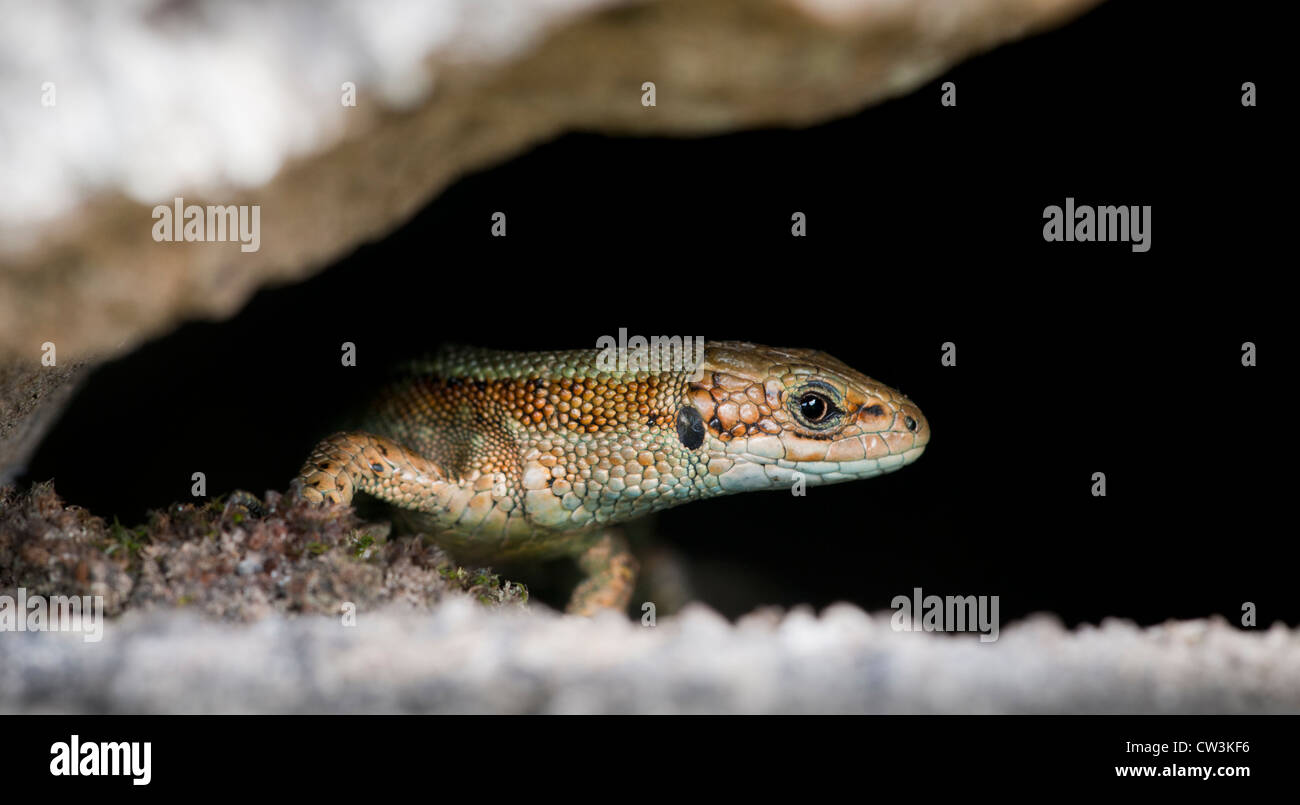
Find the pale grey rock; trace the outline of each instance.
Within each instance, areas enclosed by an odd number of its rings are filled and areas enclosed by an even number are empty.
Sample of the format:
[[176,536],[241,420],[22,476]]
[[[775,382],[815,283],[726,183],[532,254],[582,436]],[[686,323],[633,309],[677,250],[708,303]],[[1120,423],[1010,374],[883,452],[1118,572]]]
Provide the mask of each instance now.
[[[0,289],[0,362],[33,361],[46,339],[56,343],[63,360],[99,361],[120,354],[188,319],[229,317],[264,285],[302,279],[354,248],[401,225],[452,181],[568,129],[655,136],[711,134],[759,126],[800,126],[828,120],[913,89],[968,56],[1067,20],[1099,0],[385,0],[363,3],[352,0],[121,0],[0,1]],[[180,196],[187,204],[260,206],[260,248],[246,253],[237,244],[155,243],[153,209]],[[13,420],[20,401],[9,396],[0,408],[0,478],[30,452],[4,433],[39,434],[48,412],[25,424]],[[641,106],[642,85],[651,80],[659,90],[655,108]],[[342,83],[356,84],[357,106],[342,106]]]
[[1046,615],[1007,626],[998,641],[891,630],[889,617],[838,604],[821,613],[760,611],[733,624],[699,605],[649,627],[613,614],[592,619],[566,617],[547,611],[490,610],[453,598],[427,616],[398,611],[359,614],[355,628],[325,617],[271,618],[243,627],[176,612],[131,613],[106,625],[102,643],[86,643],[72,633],[0,633],[0,712],[131,713],[1300,713],[1300,633],[1280,625],[1248,633],[1218,618],[1140,628],[1118,619],[1069,631]]

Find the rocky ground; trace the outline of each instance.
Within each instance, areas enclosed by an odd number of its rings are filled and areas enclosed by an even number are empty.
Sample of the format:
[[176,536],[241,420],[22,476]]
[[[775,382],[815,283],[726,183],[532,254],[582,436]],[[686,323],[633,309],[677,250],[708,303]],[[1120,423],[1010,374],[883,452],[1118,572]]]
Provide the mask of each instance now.
[[[567,617],[529,600],[525,590],[485,569],[462,568],[418,537],[390,538],[385,525],[362,523],[347,506],[323,510],[287,505],[278,494],[176,505],[136,528],[123,527],[62,503],[47,483],[26,491],[0,490],[0,595],[103,595],[107,620],[96,642],[74,632],[0,632],[0,712],[235,713],[343,712],[958,713],[1253,713],[1300,712],[1300,631],[1283,627],[1244,632],[1217,618],[1142,628],[1118,619],[1070,630],[1048,615],[1004,626],[996,642],[932,633],[894,631],[889,616],[839,604],[822,612],[761,610],[732,623],[698,604],[652,622],[611,613],[592,619]],[[354,604],[350,618],[340,602]]]
[[105,616],[115,617],[128,610],[179,609],[234,622],[254,622],[275,614],[339,614],[345,602],[364,612],[394,603],[425,612],[448,596],[464,597],[490,607],[526,607],[527,590],[480,568],[463,568],[418,535],[389,539],[387,523],[365,524],[346,505],[317,510],[300,502],[290,506],[274,491],[262,499],[240,494],[202,504],[184,503],[151,513],[147,524],[131,527],[105,521],[76,506],[65,506],[47,482],[20,494],[13,486],[0,489],[0,594],[23,587],[29,595],[103,595]]
[[760,612],[732,624],[704,608],[691,608],[652,627],[612,614],[589,620],[512,607],[496,612],[457,595],[423,616],[406,611],[363,613],[350,628],[334,617],[273,615],[251,626],[203,619],[184,608],[130,614],[107,625],[103,641],[92,644],[66,633],[0,635],[0,712],[237,713],[1254,713],[1300,712],[1300,635],[1281,627],[1254,633],[1241,632],[1220,620],[1183,622],[1143,629],[1119,620],[1069,632],[1047,617],[1008,626],[997,643],[891,630],[888,618],[842,604],[824,611]]

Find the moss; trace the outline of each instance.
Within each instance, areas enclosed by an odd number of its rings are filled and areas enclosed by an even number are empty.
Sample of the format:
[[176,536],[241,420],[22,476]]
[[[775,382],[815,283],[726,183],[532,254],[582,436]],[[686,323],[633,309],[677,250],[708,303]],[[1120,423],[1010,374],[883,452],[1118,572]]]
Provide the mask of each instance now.
[[128,563],[133,564],[139,560],[141,551],[149,540],[149,532],[147,526],[139,526],[132,528],[124,527],[115,516],[112,525],[108,527],[107,539],[100,541],[99,547],[104,551],[105,556],[112,556],[118,554],[125,557]]
[[353,538],[352,554],[355,558],[364,560],[369,558],[372,553],[370,549],[375,543],[375,538],[369,534],[362,534]]
[[64,506],[47,482],[21,492],[13,487],[0,487],[0,592],[23,585],[33,592],[65,594],[101,594],[108,588],[105,614],[114,615],[135,607],[189,607],[214,617],[247,622],[275,612],[337,614],[342,603],[352,603],[360,612],[398,602],[425,611],[447,596],[464,596],[490,607],[527,606],[527,588],[501,579],[488,568],[462,568],[423,534],[391,538],[388,523],[361,521],[349,506],[313,507],[271,492],[262,500],[242,491],[205,501],[181,502],[150,513],[145,524],[128,527],[115,520],[109,525],[77,507]]

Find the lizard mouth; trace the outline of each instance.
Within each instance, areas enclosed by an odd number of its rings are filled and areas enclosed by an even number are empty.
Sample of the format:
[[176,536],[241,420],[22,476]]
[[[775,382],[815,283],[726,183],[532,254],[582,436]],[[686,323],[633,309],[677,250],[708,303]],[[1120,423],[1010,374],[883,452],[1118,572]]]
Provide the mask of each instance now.
[[748,452],[716,455],[712,460],[725,462],[727,468],[718,474],[721,486],[728,491],[747,491],[788,488],[800,482],[816,485],[830,484],[872,478],[895,471],[916,461],[925,450],[926,444],[918,444],[903,450],[876,457],[839,461],[796,461]]

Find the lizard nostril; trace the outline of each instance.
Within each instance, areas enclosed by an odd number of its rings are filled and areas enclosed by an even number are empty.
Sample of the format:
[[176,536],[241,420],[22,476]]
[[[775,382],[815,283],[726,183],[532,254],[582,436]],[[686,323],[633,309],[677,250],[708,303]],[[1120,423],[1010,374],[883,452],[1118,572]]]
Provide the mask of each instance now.
[[905,424],[908,430],[914,433],[918,430],[918,422],[913,418],[909,416],[905,416]]

